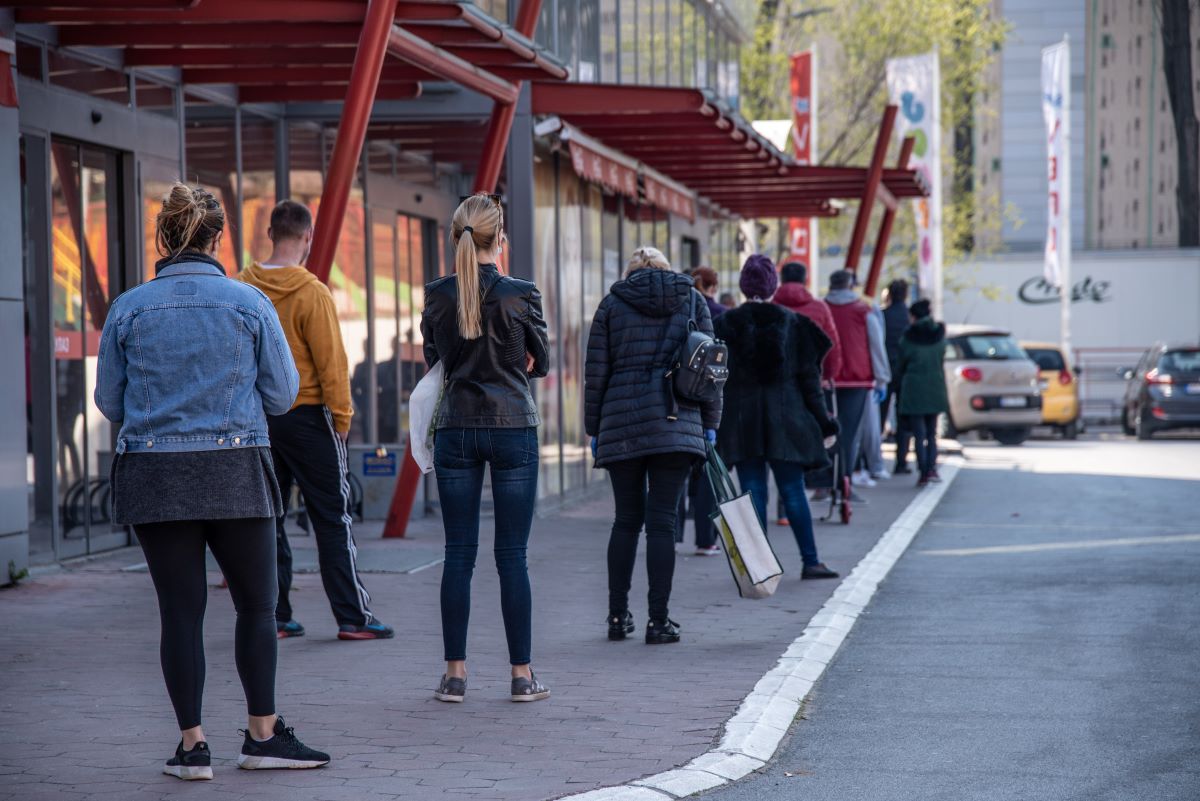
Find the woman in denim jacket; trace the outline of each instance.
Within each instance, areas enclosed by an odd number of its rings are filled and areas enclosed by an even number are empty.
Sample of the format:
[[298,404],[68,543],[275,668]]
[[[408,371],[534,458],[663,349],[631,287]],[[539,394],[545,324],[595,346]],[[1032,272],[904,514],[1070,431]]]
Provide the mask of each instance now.
[[159,601],[161,624],[161,666],[183,738],[163,772],[184,779],[211,779],[210,756],[200,721],[204,673],[202,629],[207,592],[205,545],[211,550],[227,580],[236,611],[235,658],[247,701],[249,719],[239,766],[247,769],[315,767],[328,763],[329,756],[305,747],[275,713],[274,692],[277,643],[274,616],[277,594],[275,517],[283,510],[271,459],[265,413],[282,414],[290,408],[298,391],[298,374],[273,305],[260,290],[229,278],[214,257],[224,228],[224,211],[206,190],[175,184],[156,218],[156,243],[163,258],[156,264],[156,278],[121,295],[113,302],[102,331],[94,402],[105,416],[120,426],[112,475],[113,521],[132,527],[143,550]]

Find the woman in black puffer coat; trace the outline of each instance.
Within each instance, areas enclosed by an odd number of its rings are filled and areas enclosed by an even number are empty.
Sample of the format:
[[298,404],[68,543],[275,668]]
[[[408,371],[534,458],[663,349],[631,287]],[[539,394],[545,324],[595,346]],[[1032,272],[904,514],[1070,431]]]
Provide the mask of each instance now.
[[670,264],[660,251],[645,246],[632,254],[625,279],[616,283],[595,312],[588,343],[585,377],[585,426],[591,440],[597,467],[608,468],[617,511],[608,548],[609,591],[609,639],[623,639],[635,629],[628,604],[639,531],[646,525],[649,590],[649,620],[646,631],[647,644],[678,642],[679,628],[667,615],[675,559],[674,540],[678,504],[694,464],[706,457],[706,436],[714,441],[721,417],[721,401],[699,407],[681,402],[677,419],[670,421],[666,374],[686,336],[689,319],[694,318],[700,331],[713,332],[708,306],[689,278],[671,271]]
[[821,362],[833,343],[812,320],[769,301],[779,284],[774,264],[766,256],[754,255],[748,258],[740,276],[740,288],[749,301],[717,318],[715,335],[729,346],[730,375],[724,391],[724,414],[718,437],[718,450],[724,460],[735,468],[742,490],[748,492],[765,529],[767,500],[767,469],[769,465],[803,558],[802,578],[834,578],[838,575],[818,560],[812,518],[804,483],[804,471],[829,466],[825,441],[838,433],[838,423],[827,415],[821,387]]

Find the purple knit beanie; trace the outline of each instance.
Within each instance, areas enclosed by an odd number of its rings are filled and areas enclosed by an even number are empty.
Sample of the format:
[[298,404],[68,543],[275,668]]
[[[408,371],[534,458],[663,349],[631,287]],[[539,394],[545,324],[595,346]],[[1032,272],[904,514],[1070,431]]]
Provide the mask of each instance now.
[[743,294],[749,299],[769,300],[777,290],[779,281],[777,272],[773,261],[767,256],[760,254],[755,254],[748,257],[742,269],[739,282],[739,286]]

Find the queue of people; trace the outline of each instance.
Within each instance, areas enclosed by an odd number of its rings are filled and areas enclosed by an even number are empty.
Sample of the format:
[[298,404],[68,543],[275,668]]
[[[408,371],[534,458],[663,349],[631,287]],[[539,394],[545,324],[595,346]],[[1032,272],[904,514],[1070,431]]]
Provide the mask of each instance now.
[[[175,184],[156,217],[157,277],[116,298],[102,330],[94,402],[120,428],[112,474],[113,521],[134,528],[160,603],[162,671],[182,737],[163,772],[187,780],[212,778],[211,757],[200,720],[205,666],[201,633],[207,594],[205,548],[211,550],[224,574],[236,610],[235,657],[246,699],[247,725],[238,766],[246,769],[313,768],[328,764],[330,756],[304,745],[274,706],[278,639],[305,635],[289,604],[292,553],[282,524],[293,483],[300,485],[314,529],[321,575],[340,640],[384,640],[395,633],[375,616],[357,566],[348,491],[346,444],[353,413],[349,372],[332,294],[304,265],[312,242],[313,218],[305,205],[282,200],[270,216],[271,255],[231,280],[215,257],[226,225],[217,199],[201,188]],[[882,403],[889,387],[904,429],[913,433],[921,486],[937,479],[935,417],[947,407],[941,373],[944,327],[932,320],[926,300],[911,306],[912,325],[891,337],[906,295],[893,284],[892,304],[882,316],[853,292],[854,275],[835,271],[824,301],[808,293],[806,266],[750,256],[738,281],[745,302],[718,295],[719,277],[708,267],[679,273],[658,249],[641,246],[595,312],[585,354],[585,425],[596,467],[608,471],[615,509],[607,550],[609,640],[626,640],[637,628],[629,597],[643,529],[648,585],[644,638],[647,644],[679,643],[684,635],[669,611],[678,533],[691,496],[699,555],[721,552],[712,526],[713,492],[700,469],[714,447],[732,467],[765,528],[769,468],[802,558],[802,580],[837,578],[819,558],[805,476],[829,467],[835,447],[843,471],[854,469],[867,405]],[[532,670],[533,601],[526,559],[538,485],[540,419],[530,383],[550,370],[549,341],[538,288],[497,269],[506,245],[503,209],[496,195],[476,194],[463,200],[450,222],[455,272],[426,286],[422,330],[426,366],[440,370],[444,381],[433,419],[433,458],[446,538],[440,599],[445,668],[433,697],[454,704],[466,700],[468,627],[485,472],[489,470],[495,516],[494,552],[515,703],[541,701],[551,693]],[[717,337],[729,347],[728,381],[712,400],[677,398],[670,377],[683,341],[696,330]],[[867,418],[878,436],[884,412]]]

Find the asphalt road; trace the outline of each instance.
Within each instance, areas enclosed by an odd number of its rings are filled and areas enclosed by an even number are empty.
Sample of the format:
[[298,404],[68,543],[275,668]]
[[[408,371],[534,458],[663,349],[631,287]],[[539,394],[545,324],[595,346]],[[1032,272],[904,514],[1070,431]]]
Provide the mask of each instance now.
[[1179,439],[1142,443],[1111,437],[1074,442],[1032,442],[1021,448],[1002,448],[986,442],[966,446],[966,468],[892,573],[818,685],[778,756],[764,772],[703,797],[712,801],[911,801],[1103,801],[1198,801],[1200,795],[1200,441]]

